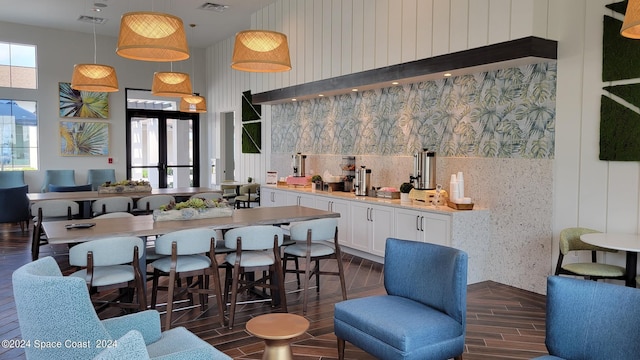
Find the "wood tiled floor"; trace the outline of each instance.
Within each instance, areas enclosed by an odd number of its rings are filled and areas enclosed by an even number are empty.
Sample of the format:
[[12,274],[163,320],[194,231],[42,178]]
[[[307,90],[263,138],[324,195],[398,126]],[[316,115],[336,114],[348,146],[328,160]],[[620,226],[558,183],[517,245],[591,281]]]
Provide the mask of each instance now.
[[[493,282],[484,282],[468,286],[467,338],[464,359],[471,360],[500,359],[527,359],[546,354],[544,343],[545,311],[545,297],[540,295]],[[261,340],[249,335],[244,329],[245,324],[251,317],[272,311],[268,304],[260,303],[238,307],[234,330],[220,327],[215,309],[202,313],[198,308],[179,311],[173,315],[174,326],[184,326],[235,359],[261,359],[263,344]],[[321,280],[321,294],[311,293],[309,308],[306,316],[311,325],[306,333],[293,340],[292,347],[296,360],[337,359],[336,342],[333,332],[333,304],[341,299],[338,278],[325,276]],[[11,273],[18,267],[30,261],[30,231],[22,233],[18,225],[0,225],[0,339],[20,338],[20,334],[11,287]],[[353,298],[383,293],[382,265],[346,254],[343,260],[345,267],[348,296]],[[54,256],[63,269],[67,266],[65,246],[47,246],[41,249],[41,256]],[[302,314],[301,293],[291,292],[287,297],[289,312]],[[372,359],[374,358],[347,343],[347,359]],[[20,351],[0,348],[0,359],[24,359],[24,354]],[[293,275],[289,274],[286,280],[288,291],[294,291],[296,287]],[[335,262],[325,261],[323,266],[327,269],[334,269]],[[115,312],[107,309],[100,317],[114,316]]]

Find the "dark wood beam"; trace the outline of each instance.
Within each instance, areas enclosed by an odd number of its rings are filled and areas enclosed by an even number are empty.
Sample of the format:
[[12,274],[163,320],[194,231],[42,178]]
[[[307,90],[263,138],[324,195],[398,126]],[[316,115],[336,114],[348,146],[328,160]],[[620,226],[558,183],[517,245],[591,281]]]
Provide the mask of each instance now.
[[488,71],[557,59],[557,41],[532,36],[523,38],[452,53],[360,72],[283,88],[265,92],[252,94],[253,104],[276,104],[292,101],[292,99],[303,100],[316,97],[320,94],[330,96],[347,93],[356,87],[358,91],[393,86],[390,82],[412,83],[440,78],[447,72],[455,76],[484,71]]

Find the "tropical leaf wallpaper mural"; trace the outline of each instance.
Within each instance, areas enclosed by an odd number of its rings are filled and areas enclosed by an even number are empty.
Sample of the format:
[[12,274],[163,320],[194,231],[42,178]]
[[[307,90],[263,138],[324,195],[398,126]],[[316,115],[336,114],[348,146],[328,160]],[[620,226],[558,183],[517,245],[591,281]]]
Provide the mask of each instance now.
[[61,121],[59,126],[60,144],[61,156],[105,156],[109,154],[109,124],[104,122],[73,122]]
[[410,155],[423,148],[436,151],[439,156],[462,157],[517,158],[553,159],[554,155],[555,130],[556,62],[553,61],[406,85],[272,106],[272,153],[289,154],[299,152],[310,154],[391,155]]
[[61,82],[59,85],[59,113],[60,117],[88,118],[105,119],[109,118],[109,104],[107,92],[99,92],[81,91],[72,89],[70,83]]

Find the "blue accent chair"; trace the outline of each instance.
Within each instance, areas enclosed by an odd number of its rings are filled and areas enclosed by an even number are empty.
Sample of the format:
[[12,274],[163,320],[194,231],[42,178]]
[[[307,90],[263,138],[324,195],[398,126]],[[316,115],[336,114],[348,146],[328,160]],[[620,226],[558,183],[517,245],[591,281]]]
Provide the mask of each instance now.
[[0,188],[0,223],[19,223],[22,231],[24,232],[25,226],[30,221],[30,205],[27,197],[28,189],[28,185],[8,188]]
[[69,186],[63,185],[57,185],[49,184],[48,189],[49,192],[66,192],[87,191],[92,191],[91,185],[73,185]]
[[581,359],[585,360],[608,359],[624,360],[639,359],[640,353],[640,290],[619,285],[550,275],[547,280],[546,335],[545,343],[550,355],[535,358],[540,360]]
[[75,186],[75,170],[46,170],[44,180],[41,189],[42,192],[48,192],[50,184],[56,185],[67,186]]
[[93,191],[97,191],[100,186],[106,182],[110,182],[114,183],[116,182],[115,171],[114,169],[89,169],[87,176],[87,184],[91,185]]
[[462,359],[466,328],[467,254],[460,250],[439,245],[390,238],[386,241],[384,271],[384,284],[387,294],[348,300],[336,303],[334,313],[334,329],[338,342],[338,358],[344,360],[345,340],[379,359],[443,360],[452,358]]
[[[84,279],[63,276],[55,260],[51,257],[46,257],[22,266],[14,272],[12,278],[15,301],[22,339],[31,341],[31,347],[25,348],[26,357],[31,360],[82,359],[152,359],[156,358],[169,359],[232,359],[182,327],[178,327],[161,333],[159,313],[153,309],[104,320],[99,319],[92,305]],[[60,348],[51,347],[38,349],[34,345],[35,340],[58,342],[62,344]],[[99,340],[102,345],[112,344],[117,346],[102,349],[95,346]],[[82,341],[89,342],[87,347],[80,346]],[[77,347],[71,348],[72,342],[76,342]]]
[[25,185],[24,178],[24,171],[0,171],[0,188],[10,188],[19,187]]

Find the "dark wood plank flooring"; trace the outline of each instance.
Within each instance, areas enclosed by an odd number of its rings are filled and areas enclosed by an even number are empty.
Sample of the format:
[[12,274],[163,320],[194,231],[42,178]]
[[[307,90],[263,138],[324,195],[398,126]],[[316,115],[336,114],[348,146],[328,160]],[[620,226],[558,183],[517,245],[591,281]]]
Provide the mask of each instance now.
[[[466,345],[464,359],[471,360],[500,359],[529,359],[547,353],[544,345],[545,327],[545,296],[489,281],[468,286],[468,313]],[[214,308],[203,313],[199,308],[185,309],[174,313],[173,326],[184,326],[234,359],[261,359],[263,342],[245,332],[245,323],[252,317],[273,311],[268,303],[256,303],[238,306],[235,329],[230,330],[219,325],[217,312]],[[322,276],[321,281],[321,293],[312,292],[306,317],[311,325],[307,332],[292,341],[294,357],[301,360],[337,359],[336,341],[333,331],[333,304],[341,299],[338,277]],[[22,233],[18,225],[5,224],[0,227],[0,340],[20,338],[20,334],[11,287],[11,274],[18,267],[30,261],[30,230]],[[382,273],[383,265],[346,254],[343,259],[345,268],[348,297],[353,298],[384,293]],[[289,312],[302,314],[302,293],[295,292],[296,284],[293,275],[289,273],[286,280],[288,292],[287,299]],[[63,269],[68,267],[66,246],[46,246],[41,249],[41,256],[54,256]],[[346,357],[350,359],[373,359],[373,357],[347,343]],[[24,359],[24,353],[20,350],[0,348],[0,359]],[[323,268],[332,271],[336,266],[335,261],[324,261]],[[108,310],[101,313],[101,317],[117,316],[119,310]]]

